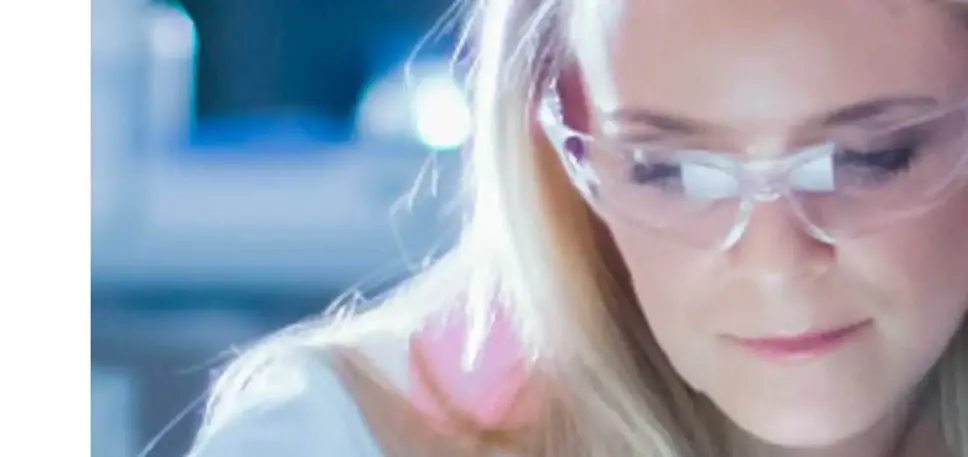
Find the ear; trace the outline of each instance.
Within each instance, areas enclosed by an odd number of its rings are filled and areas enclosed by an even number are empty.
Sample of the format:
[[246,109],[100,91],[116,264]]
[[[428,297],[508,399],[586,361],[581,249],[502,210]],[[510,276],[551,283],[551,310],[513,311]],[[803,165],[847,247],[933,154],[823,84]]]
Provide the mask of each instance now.
[[566,125],[575,130],[582,132],[589,132],[590,122],[590,116],[589,103],[584,85],[584,81],[577,65],[571,65],[557,77],[556,88],[562,104],[563,116]]
[[566,125],[575,130],[588,133],[591,124],[589,104],[584,83],[579,67],[575,64],[566,65],[563,69],[552,74],[553,66],[549,63],[544,63],[539,70],[535,79],[537,85],[533,89],[533,96],[529,106],[529,117],[533,132],[540,132],[539,113],[540,105],[549,85],[553,83],[562,105],[563,111],[562,115]]

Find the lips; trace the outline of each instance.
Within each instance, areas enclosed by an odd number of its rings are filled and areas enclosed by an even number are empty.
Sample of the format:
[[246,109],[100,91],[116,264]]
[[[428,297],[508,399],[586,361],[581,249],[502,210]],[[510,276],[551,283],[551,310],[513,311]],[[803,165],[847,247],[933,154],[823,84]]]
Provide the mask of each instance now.
[[765,357],[772,358],[798,358],[816,356],[832,351],[858,336],[873,323],[870,319],[835,328],[808,332],[795,335],[782,335],[751,338],[728,336],[727,339],[743,348]]

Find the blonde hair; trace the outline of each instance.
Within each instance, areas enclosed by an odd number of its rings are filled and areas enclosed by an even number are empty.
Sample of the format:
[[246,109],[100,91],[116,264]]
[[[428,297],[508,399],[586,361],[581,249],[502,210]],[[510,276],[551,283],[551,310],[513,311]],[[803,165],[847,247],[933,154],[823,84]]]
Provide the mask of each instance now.
[[[479,455],[501,449],[525,456],[668,457],[739,455],[737,433],[715,408],[681,381],[651,337],[613,245],[600,224],[576,192],[543,137],[533,130],[532,111],[535,92],[548,75],[562,68],[572,55],[576,33],[584,40],[606,36],[608,23],[615,17],[618,2],[551,0],[480,0],[455,11],[468,18],[463,43],[474,57],[469,79],[475,119],[475,135],[469,150],[464,192],[471,213],[458,243],[443,259],[395,291],[372,310],[352,316],[337,316],[291,328],[250,350],[215,384],[206,426],[216,428],[232,400],[256,371],[279,352],[298,346],[333,350],[332,361],[357,399],[369,423],[387,454],[401,457]],[[448,308],[461,308],[472,318],[467,348],[471,356],[480,346],[495,301],[506,306],[530,362],[527,392],[541,392],[542,410],[532,423],[517,427],[442,432],[421,421],[422,415],[353,348],[374,331],[391,331],[406,336],[421,329],[429,316]],[[963,327],[950,344],[929,387],[939,395],[947,444],[958,456],[968,457],[968,334]],[[444,407],[460,422],[459,410]]]

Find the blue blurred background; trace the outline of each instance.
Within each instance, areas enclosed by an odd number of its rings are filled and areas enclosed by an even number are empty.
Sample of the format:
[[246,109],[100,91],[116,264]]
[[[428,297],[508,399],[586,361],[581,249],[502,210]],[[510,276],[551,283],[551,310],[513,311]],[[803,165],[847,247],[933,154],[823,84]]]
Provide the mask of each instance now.
[[453,242],[460,215],[452,206],[460,156],[454,151],[467,138],[469,123],[464,95],[448,65],[455,35],[447,32],[426,43],[412,60],[409,79],[402,72],[415,47],[450,6],[450,0],[186,0],[179,4],[145,0],[92,0],[92,436],[94,457],[134,457],[161,433],[148,456],[182,457],[201,416],[192,403],[201,397],[222,354],[292,322],[321,312],[337,295],[355,286],[374,294],[406,275],[409,269]]

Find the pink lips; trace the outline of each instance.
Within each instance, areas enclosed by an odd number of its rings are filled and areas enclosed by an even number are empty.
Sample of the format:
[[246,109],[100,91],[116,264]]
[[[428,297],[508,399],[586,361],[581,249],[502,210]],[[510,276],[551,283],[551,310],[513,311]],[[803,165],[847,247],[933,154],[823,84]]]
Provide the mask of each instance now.
[[872,321],[868,320],[831,330],[804,333],[798,335],[755,338],[727,337],[728,339],[761,356],[784,359],[817,356],[833,350],[849,341],[870,325]]

